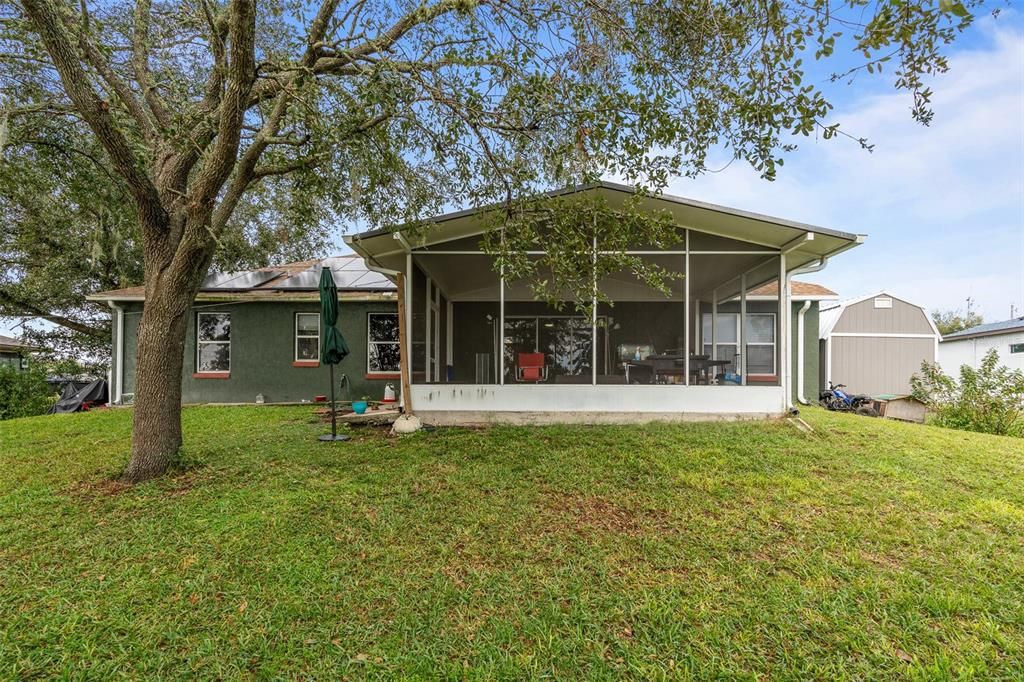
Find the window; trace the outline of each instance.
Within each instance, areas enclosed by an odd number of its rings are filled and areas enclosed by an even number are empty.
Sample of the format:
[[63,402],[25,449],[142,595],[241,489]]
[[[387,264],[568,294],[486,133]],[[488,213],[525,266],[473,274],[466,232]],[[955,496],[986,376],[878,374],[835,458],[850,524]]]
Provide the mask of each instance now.
[[1016,344],[1010,344],[1010,354],[1024,353],[1024,343],[1020,343]]
[[368,373],[396,373],[400,371],[399,329],[399,322],[397,313],[368,313],[368,342],[367,369]]
[[230,371],[230,313],[197,313],[197,373],[225,373]]
[[296,313],[295,320],[295,349],[294,360],[299,361],[318,361],[320,354],[320,313]]
[[[745,335],[748,375],[775,375],[775,313],[747,313]],[[729,371],[739,371],[739,313],[718,313],[717,351],[714,355],[714,359],[734,361]],[[712,313],[703,313],[702,318],[702,352],[706,355],[712,355],[711,343],[712,339]]]
[[893,308],[893,302],[891,298],[887,297],[876,297],[873,302],[874,308],[879,309],[889,309]]

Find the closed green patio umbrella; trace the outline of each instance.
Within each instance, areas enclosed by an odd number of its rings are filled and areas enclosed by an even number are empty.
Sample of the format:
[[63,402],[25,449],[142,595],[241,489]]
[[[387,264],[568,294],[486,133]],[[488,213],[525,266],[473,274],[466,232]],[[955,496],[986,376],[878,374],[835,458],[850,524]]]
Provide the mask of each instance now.
[[330,268],[322,267],[319,285],[321,316],[321,362],[330,366],[331,428],[331,434],[318,437],[323,441],[339,441],[348,440],[348,435],[337,435],[336,420],[334,366],[343,360],[349,353],[347,344],[337,325],[339,307],[337,289]]

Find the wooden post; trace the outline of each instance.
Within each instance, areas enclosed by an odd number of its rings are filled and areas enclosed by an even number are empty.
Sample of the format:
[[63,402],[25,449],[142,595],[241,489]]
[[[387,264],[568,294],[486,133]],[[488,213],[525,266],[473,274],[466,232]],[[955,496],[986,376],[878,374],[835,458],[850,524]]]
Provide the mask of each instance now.
[[412,414],[412,405],[410,371],[410,350],[408,346],[409,331],[406,322],[405,275],[399,272],[396,277],[397,281],[398,310],[399,330],[400,362],[401,388],[402,393],[403,409],[406,414]]

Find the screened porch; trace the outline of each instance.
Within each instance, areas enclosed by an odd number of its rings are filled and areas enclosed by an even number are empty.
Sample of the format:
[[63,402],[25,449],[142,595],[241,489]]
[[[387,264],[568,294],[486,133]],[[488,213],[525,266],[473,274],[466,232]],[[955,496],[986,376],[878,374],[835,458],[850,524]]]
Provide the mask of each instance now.
[[[670,211],[677,226],[676,243],[658,248],[640,244],[624,252],[674,274],[663,291],[627,271],[605,275],[589,287],[590,300],[580,307],[569,293],[539,300],[533,281],[554,279],[542,268],[543,248],[525,254],[538,263],[529,281],[504,276],[483,246],[484,222],[479,211],[466,211],[437,218],[425,228],[380,230],[351,237],[347,242],[375,268],[401,282],[411,398],[414,411],[434,421],[489,421],[495,412],[563,419],[571,414],[586,421],[617,420],[624,415],[642,413],[651,418],[708,418],[780,414],[788,405],[791,312],[789,280],[793,273],[823,266],[827,257],[861,242],[859,237],[672,197],[645,197],[652,210]],[[567,192],[600,192],[613,205],[632,190],[604,183]],[[751,296],[750,291],[774,281],[773,296]],[[595,239],[593,257],[604,253]]]

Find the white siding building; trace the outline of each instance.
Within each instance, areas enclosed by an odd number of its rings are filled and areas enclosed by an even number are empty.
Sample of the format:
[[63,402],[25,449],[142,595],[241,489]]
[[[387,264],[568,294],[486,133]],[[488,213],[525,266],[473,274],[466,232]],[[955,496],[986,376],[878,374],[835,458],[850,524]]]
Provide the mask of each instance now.
[[947,373],[956,375],[963,364],[977,369],[988,350],[994,349],[998,352],[1000,364],[1013,369],[1024,370],[1024,317],[1004,321],[980,325],[944,337],[939,347],[939,363]]

